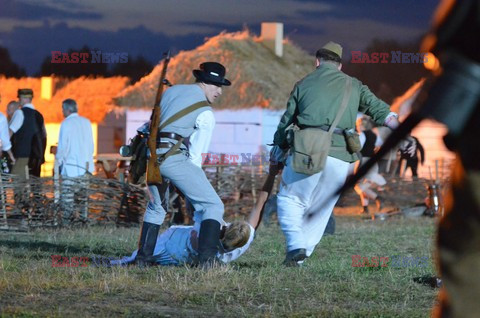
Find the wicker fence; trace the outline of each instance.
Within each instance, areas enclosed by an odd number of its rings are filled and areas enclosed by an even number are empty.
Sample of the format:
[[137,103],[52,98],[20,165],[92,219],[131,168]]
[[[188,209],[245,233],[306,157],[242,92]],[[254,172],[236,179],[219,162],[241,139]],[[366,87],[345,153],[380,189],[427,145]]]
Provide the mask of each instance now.
[[[41,178],[31,177],[24,179],[16,175],[2,174],[0,178],[0,229],[7,230],[26,230],[37,227],[49,227],[72,226],[91,224],[113,224],[126,225],[140,223],[148,200],[145,185],[141,186],[133,185],[114,179],[103,178],[98,176],[86,176],[78,178],[59,178],[47,177]],[[246,214],[251,207],[256,197],[256,190],[262,186],[265,175],[265,167],[257,166],[205,166],[205,173],[219,195],[225,203],[227,209],[226,213],[234,217]],[[172,203],[178,194],[174,193],[170,197],[169,213],[177,212],[179,208]]]

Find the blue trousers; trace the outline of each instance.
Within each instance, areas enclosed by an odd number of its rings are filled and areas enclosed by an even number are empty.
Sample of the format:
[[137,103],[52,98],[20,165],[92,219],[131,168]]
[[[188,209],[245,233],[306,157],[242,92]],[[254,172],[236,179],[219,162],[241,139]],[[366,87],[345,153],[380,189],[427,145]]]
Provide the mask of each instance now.
[[[184,154],[179,154],[168,157],[161,165],[160,169],[162,176],[169,179],[177,189],[181,191],[193,206],[196,211],[201,211],[203,216],[202,220],[213,219],[221,223],[223,219],[224,209],[223,203],[210,183],[203,170],[191,162],[191,160]],[[162,205],[161,196],[156,185],[148,185],[149,200],[144,217],[145,222],[161,225],[165,218],[166,212]]]

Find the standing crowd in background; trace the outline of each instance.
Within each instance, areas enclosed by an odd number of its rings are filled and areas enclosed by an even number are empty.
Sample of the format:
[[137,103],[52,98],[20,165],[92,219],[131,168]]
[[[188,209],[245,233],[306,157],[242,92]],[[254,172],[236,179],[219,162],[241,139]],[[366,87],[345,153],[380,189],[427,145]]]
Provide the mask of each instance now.
[[[40,178],[42,165],[45,161],[45,153],[47,141],[47,135],[43,115],[34,107],[33,100],[34,96],[32,88],[18,89],[18,100],[10,101],[7,105],[7,117],[0,112],[0,138],[2,151],[1,168],[1,173],[8,173],[19,176],[22,181],[32,176]],[[56,165],[60,174],[64,180],[62,184],[61,209],[65,221],[73,216],[74,198],[75,191],[70,187],[81,180],[86,173],[93,174],[95,166],[93,161],[94,145],[91,122],[86,118],[79,116],[77,103],[71,99],[67,99],[62,102],[61,108],[65,119],[61,124],[57,147],[51,150],[55,155]],[[16,201],[22,195],[22,191],[16,188],[15,195]],[[33,191],[42,191],[39,187]]]

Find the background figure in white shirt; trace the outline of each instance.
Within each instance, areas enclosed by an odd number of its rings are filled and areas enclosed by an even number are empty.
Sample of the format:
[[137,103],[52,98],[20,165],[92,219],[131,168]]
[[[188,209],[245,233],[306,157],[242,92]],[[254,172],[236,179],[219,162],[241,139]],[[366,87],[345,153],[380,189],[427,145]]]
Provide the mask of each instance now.
[[17,109],[13,114],[9,124],[10,134],[12,138],[13,149],[13,153],[16,159],[16,162],[12,169],[12,173],[25,178],[26,175],[25,166],[28,166],[30,175],[40,177],[41,166],[45,161],[44,155],[46,146],[46,130],[44,124],[44,119],[41,113],[36,110],[32,103],[33,97],[33,89],[18,89],[18,97],[21,108]]
[[[86,178],[79,178],[87,173],[92,174],[94,170],[93,156],[94,150],[94,145],[91,122],[87,119],[78,115],[78,106],[74,99],[67,99],[62,102],[62,110],[65,118],[61,125],[60,129],[58,145],[56,153],[56,161],[60,168],[60,173],[62,177],[62,196],[63,216],[65,221],[73,217],[72,213],[80,211],[75,211],[74,200],[74,192],[81,193],[70,188],[77,184],[84,190]],[[80,192],[85,194],[85,191]]]
[[[9,130],[8,125],[7,119],[3,113],[0,113],[0,134],[1,148],[2,152],[5,152],[9,159],[12,165],[15,163],[15,159],[13,155],[13,153],[11,149],[12,147],[10,140]],[[11,171],[10,170],[7,164],[5,167],[3,162],[1,167],[0,168],[3,173],[8,173]],[[0,104],[1,102],[1,94],[0,96]],[[10,101],[9,105],[12,103]],[[2,158],[4,157],[2,153]],[[15,103],[17,102],[12,102]],[[7,108],[8,110],[8,105]]]

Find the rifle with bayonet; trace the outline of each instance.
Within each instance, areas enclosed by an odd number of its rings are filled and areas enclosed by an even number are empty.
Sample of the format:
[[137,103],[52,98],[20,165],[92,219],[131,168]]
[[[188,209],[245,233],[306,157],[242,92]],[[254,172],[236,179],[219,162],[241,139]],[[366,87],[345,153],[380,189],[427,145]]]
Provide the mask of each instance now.
[[169,82],[165,80],[168,65],[170,60],[170,51],[168,51],[164,60],[158,88],[153,108],[150,126],[150,131],[148,139],[147,144],[150,154],[147,164],[146,178],[147,184],[162,184],[162,177],[160,171],[160,167],[158,161],[158,157],[156,151],[158,128],[161,121],[161,111],[160,104],[165,84]]

